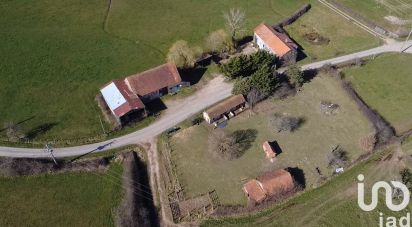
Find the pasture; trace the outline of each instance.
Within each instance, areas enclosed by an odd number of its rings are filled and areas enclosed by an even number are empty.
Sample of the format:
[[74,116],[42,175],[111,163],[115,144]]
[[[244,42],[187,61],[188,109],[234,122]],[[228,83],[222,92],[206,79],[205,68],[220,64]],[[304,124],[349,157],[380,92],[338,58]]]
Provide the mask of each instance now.
[[[302,0],[240,1],[201,1],[179,0],[173,1],[159,0],[155,1],[147,0],[140,1],[124,0],[104,1],[56,0],[0,1],[1,24],[0,69],[0,126],[12,120],[32,140],[75,139],[81,137],[101,136],[103,132],[100,123],[101,113],[94,100],[99,88],[112,79],[118,79],[163,63],[168,49],[176,40],[183,39],[188,41],[190,45],[202,46],[207,33],[224,27],[222,14],[230,8],[239,7],[246,11],[247,18],[244,35],[250,35],[253,28],[263,21],[272,24],[287,16],[307,2]],[[374,38],[320,6],[316,1],[311,1],[313,8],[308,14],[300,19],[298,26],[304,24],[330,38],[329,46],[315,47],[302,41],[302,45],[308,56],[314,56],[311,60],[326,58],[376,45]],[[302,40],[299,28],[291,27],[290,34],[298,40]],[[0,136],[4,137],[5,132],[1,128]]]
[[[377,24],[386,28],[392,31],[395,31],[399,29],[406,29],[409,31],[410,27],[412,24],[412,0],[364,0],[360,1],[354,0],[339,0],[337,1],[350,8],[354,11],[372,20]],[[384,18],[390,16],[392,16],[395,20],[386,19]]]
[[[195,196],[215,189],[222,204],[229,205],[246,204],[246,198],[242,190],[242,186],[247,180],[255,177],[269,170],[290,167],[297,167],[303,171],[307,190],[317,187],[322,177],[329,177],[332,173],[334,168],[329,168],[327,156],[332,151],[333,147],[338,145],[347,152],[349,160],[355,160],[363,153],[359,144],[360,139],[372,132],[372,126],[358,110],[356,105],[345,93],[336,78],[326,75],[321,75],[304,85],[302,90],[295,96],[280,100],[269,100],[257,105],[253,113],[249,111],[244,112],[229,121],[225,130],[232,132],[240,130],[255,130],[255,136],[251,144],[240,158],[228,161],[214,157],[208,149],[208,136],[213,128],[205,123],[182,130],[171,138],[172,161],[175,166],[178,177],[186,196]],[[270,119],[275,113],[304,118],[303,124],[294,132],[278,132],[270,125]],[[263,141],[277,141],[282,151],[273,163],[266,159],[262,147]],[[320,111],[320,101],[329,101],[340,105],[338,111],[332,115],[326,115]],[[319,169],[320,173],[315,169]]]
[[121,177],[122,169],[121,165],[115,164],[105,173],[73,173],[47,174],[38,176],[7,178],[0,178],[0,210],[1,214],[0,223],[1,226],[114,226],[114,217],[116,209],[120,202],[122,195]]
[[346,79],[350,81],[355,89],[368,105],[379,112],[395,129],[398,135],[412,129],[412,108],[410,104],[412,97],[411,91],[412,87],[412,77],[411,73],[412,69],[412,55],[404,54],[397,54],[393,53],[380,56],[370,61],[365,65],[361,67],[348,68],[344,71]]

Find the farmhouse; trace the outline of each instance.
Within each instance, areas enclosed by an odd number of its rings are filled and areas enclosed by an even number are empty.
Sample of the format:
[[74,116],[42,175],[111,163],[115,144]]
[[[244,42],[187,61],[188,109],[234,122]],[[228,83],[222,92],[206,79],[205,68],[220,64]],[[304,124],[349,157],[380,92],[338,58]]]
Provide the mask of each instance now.
[[246,108],[246,101],[243,95],[235,95],[237,96],[233,96],[226,100],[203,112],[203,116],[206,121],[210,124],[214,123],[223,118],[227,120],[228,119],[234,116],[242,111]]
[[187,85],[187,82],[183,82],[175,65],[171,63],[168,63],[140,73],[129,76],[123,80],[114,80],[102,88],[101,88],[100,92],[106,104],[119,124],[133,118],[133,119],[145,117],[147,115],[146,104],[166,94],[172,94],[178,92],[182,87]]
[[298,51],[298,47],[296,43],[295,43],[285,34],[277,31],[271,27],[263,23],[255,28],[254,33],[254,41],[261,50],[265,50],[277,56],[281,63],[284,64],[291,63],[295,63],[297,58]]
[[249,181],[244,185],[243,189],[247,196],[249,201],[255,203],[260,203],[267,199],[272,197],[281,195],[293,189],[295,186],[294,180],[291,174],[287,171],[283,169],[279,169],[281,170],[277,170],[270,172],[266,173],[263,175]]
[[266,140],[263,144],[263,149],[265,153],[267,159],[269,159],[272,163],[275,159],[275,157],[276,157],[279,152],[280,154],[280,152],[275,150],[275,148],[271,142],[267,141]]

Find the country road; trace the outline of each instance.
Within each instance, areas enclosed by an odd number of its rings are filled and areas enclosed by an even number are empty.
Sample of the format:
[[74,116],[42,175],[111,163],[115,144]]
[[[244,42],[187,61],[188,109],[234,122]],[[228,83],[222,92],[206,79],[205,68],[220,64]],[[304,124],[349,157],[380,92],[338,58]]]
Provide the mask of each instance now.
[[[54,149],[54,156],[59,158],[64,157],[76,156],[92,152],[100,152],[132,144],[136,144],[142,142],[150,140],[170,128],[219,101],[223,100],[231,95],[232,85],[225,82],[221,76],[209,82],[206,86],[199,90],[191,96],[175,102],[168,103],[168,108],[159,119],[147,127],[132,133],[113,139],[98,143],[73,147],[57,148]],[[316,69],[321,67],[326,64],[337,64],[356,59],[376,55],[387,52],[399,52],[401,47],[408,53],[412,53],[412,40],[403,45],[399,42],[389,44],[363,51],[309,64],[301,66],[303,70]],[[5,147],[0,147],[0,156],[14,157],[41,158],[49,157],[49,154],[42,149],[25,148]]]

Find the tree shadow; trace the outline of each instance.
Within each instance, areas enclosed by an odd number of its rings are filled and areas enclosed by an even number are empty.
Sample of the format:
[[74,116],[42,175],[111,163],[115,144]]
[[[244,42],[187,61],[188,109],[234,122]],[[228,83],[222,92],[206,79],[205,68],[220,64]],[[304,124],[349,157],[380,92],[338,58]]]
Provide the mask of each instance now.
[[50,130],[57,125],[59,124],[55,122],[51,122],[53,123],[46,123],[39,125],[36,127],[32,129],[27,133],[26,137],[30,140],[36,138],[36,137],[41,135],[45,133]]
[[[18,122],[15,124],[16,126],[22,124],[35,118],[35,116],[31,116],[31,117],[25,119],[19,122]],[[8,128],[6,127],[1,129],[0,128],[0,132],[4,131]]]
[[238,130],[232,133],[233,137],[235,138],[237,143],[240,145],[242,154],[252,146],[252,144],[256,139],[258,131],[253,129],[248,129],[246,130]]
[[248,43],[253,41],[253,36],[245,36],[237,40],[237,46],[242,46]]
[[311,80],[317,76],[318,72],[318,70],[314,69],[311,69],[303,71],[303,78],[305,83],[308,82],[312,81]]
[[305,175],[302,169],[301,169],[297,167],[290,167],[286,169],[292,176],[295,182],[304,189],[305,187],[306,189],[306,180]]
[[197,67],[186,69],[180,69],[179,72],[181,76],[183,81],[188,82],[192,85],[197,84],[201,79],[205,73],[207,69],[206,67],[199,66]]

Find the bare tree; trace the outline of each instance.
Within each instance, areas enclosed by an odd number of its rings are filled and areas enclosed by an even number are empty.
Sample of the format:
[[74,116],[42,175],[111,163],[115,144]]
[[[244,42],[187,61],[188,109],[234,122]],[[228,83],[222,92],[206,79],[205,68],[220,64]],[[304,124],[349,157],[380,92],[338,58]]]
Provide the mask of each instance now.
[[12,121],[5,123],[4,129],[5,128],[6,130],[6,134],[10,141],[15,142],[16,142],[25,138],[25,136],[21,131],[19,127],[13,122]]
[[236,8],[231,8],[228,12],[224,13],[225,24],[227,28],[228,31],[230,32],[232,41],[235,46],[236,44],[236,35],[244,29],[246,16],[245,17],[245,12],[240,9]]
[[297,130],[301,125],[303,122],[304,124],[304,119],[299,117],[288,116],[284,116],[279,114],[274,114],[270,119],[270,125],[274,128],[275,128],[277,132],[287,131],[288,132],[293,132]]
[[187,68],[189,67],[193,67],[196,61],[196,58],[200,55],[202,51],[199,47],[191,48],[189,46],[187,42],[183,40],[178,40],[180,41],[175,42],[169,50],[168,54],[167,55],[167,61],[175,63],[177,67]]
[[227,133],[222,129],[215,129],[210,133],[208,141],[208,146],[211,153],[225,160],[231,160],[236,158],[240,156],[241,154],[241,146],[237,141],[236,136],[230,135]]
[[345,165],[348,160],[347,152],[344,150],[338,145],[336,145],[328,155],[327,157],[328,161],[328,166],[331,167],[341,167]]
[[220,29],[209,34],[205,41],[206,46],[208,50],[212,52],[221,53],[227,51],[231,51],[233,47],[233,45],[232,41],[229,36],[224,30]]
[[256,88],[252,88],[247,95],[247,99],[248,103],[252,110],[253,110],[254,106],[266,96]]

